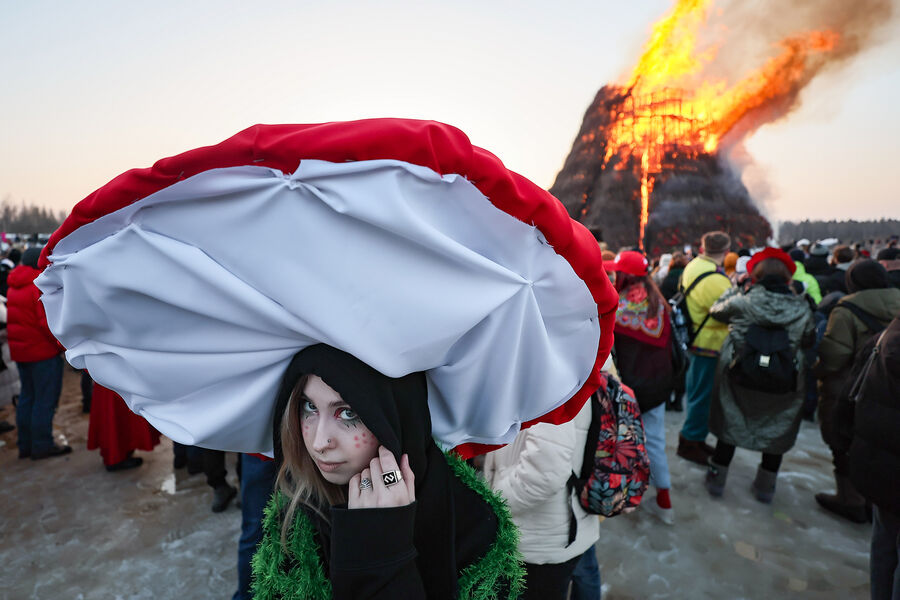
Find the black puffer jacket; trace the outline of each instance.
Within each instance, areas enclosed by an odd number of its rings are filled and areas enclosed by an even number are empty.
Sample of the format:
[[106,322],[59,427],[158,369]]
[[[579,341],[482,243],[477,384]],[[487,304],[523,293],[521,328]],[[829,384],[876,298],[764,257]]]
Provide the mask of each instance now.
[[879,343],[876,357],[867,375],[861,398],[855,409],[855,423],[853,440],[850,450],[850,473],[853,484],[865,497],[880,508],[896,515],[900,515],[900,416],[900,316],[891,322]]

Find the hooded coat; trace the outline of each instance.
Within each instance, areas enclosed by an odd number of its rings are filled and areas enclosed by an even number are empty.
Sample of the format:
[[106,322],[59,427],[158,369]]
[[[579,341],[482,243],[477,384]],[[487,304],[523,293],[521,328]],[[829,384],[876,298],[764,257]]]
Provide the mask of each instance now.
[[814,320],[811,307],[805,297],[794,295],[783,285],[783,291],[772,291],[757,283],[744,294],[737,288],[729,289],[710,309],[711,318],[729,325],[729,333],[722,347],[716,370],[716,378],[710,410],[710,431],[724,442],[747,449],[773,454],[783,454],[793,446],[800,426],[804,393],[802,371],[798,379],[798,390],[785,394],[773,394],[741,387],[732,380],[726,371],[742,348],[748,328],[754,324],[770,327],[777,326],[786,328],[797,366],[803,366],[803,349],[814,342]]
[[517,554],[508,511],[461,460],[446,458],[432,439],[425,376],[420,372],[392,379],[344,352],[319,343],[296,354],[288,368],[279,391],[275,409],[275,464],[282,464],[280,430],[282,416],[297,381],[304,375],[316,375],[341,395],[383,446],[397,457],[407,453],[415,479],[415,503],[391,508],[348,509],[346,505],[306,507],[296,513],[290,540],[301,539],[285,552],[280,544],[281,514],[287,498],[277,490],[269,504],[263,526],[263,540],[253,562],[254,598],[307,598],[364,599],[487,597],[505,586],[510,594],[519,590]]

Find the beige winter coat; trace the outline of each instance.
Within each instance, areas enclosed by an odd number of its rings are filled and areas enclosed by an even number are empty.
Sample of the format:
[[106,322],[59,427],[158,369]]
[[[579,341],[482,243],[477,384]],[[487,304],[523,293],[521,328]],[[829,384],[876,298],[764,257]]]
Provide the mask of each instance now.
[[[521,531],[520,550],[528,564],[556,564],[564,562],[582,554],[599,539],[599,517],[585,512],[567,490],[566,483],[572,472],[580,473],[588,429],[591,422],[591,403],[587,402],[575,419],[563,425],[538,424],[521,432],[511,444],[485,456],[485,476],[490,486],[501,494],[507,502],[514,522]],[[575,541],[567,547],[569,533],[570,505],[576,517],[578,529]]]

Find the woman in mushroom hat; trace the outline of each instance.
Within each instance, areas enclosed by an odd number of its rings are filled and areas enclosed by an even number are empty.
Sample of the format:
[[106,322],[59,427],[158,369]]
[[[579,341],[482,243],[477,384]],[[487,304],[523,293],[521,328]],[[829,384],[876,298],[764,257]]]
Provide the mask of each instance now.
[[[562,423],[572,418],[599,383],[599,372],[611,345],[616,296],[602,268],[601,252],[588,231],[570,219],[559,201],[470,142],[460,130],[436,122],[376,119],[342,123],[254,126],[221,143],[158,161],[152,168],[125,172],[81,202],[47,245],[39,284],[51,330],[67,349],[68,360],[123,396],[129,407],[176,441],[210,448],[279,455],[285,415],[293,426],[320,407],[288,402],[301,396],[313,375],[353,410],[391,457],[372,457],[402,473],[411,468],[405,500],[423,506],[420,491],[437,461],[428,441],[408,442],[409,417],[443,448],[467,457],[512,440],[520,429],[539,421]],[[408,556],[427,597],[452,597],[469,589],[457,574],[476,563],[427,565]],[[436,545],[454,538],[459,555],[453,506],[431,506],[435,494],[427,493],[429,520],[413,519],[412,540],[421,542],[424,523],[435,523]],[[357,369],[388,391],[396,380],[415,379],[412,394],[390,391],[366,400],[348,383]],[[324,533],[331,517],[313,500],[303,509],[319,546],[314,563],[322,570]],[[303,358],[327,348],[327,355],[346,368],[323,376]],[[351,494],[401,489],[360,473],[374,488],[340,483]],[[467,480],[445,458],[440,481]],[[295,556],[269,574],[284,583]],[[320,477],[335,466],[326,460],[317,466]],[[334,596],[345,596],[345,587],[334,585]],[[378,546],[369,546],[367,556],[378,556]],[[237,247],[237,238],[253,242]]]

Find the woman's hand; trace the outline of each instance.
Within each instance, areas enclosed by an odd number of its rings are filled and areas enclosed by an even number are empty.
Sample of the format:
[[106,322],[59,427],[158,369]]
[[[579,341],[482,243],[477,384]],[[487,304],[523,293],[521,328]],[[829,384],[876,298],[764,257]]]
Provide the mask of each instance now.
[[[360,473],[353,476],[348,484],[348,508],[380,508],[405,506],[415,501],[415,484],[414,475],[409,465],[408,455],[404,454],[401,458],[401,463],[399,468],[393,454],[381,445],[377,456],[372,459],[369,466]],[[399,470],[403,478],[398,482],[389,486],[385,485],[382,474]],[[367,479],[371,482],[371,487],[360,489],[360,482]]]

